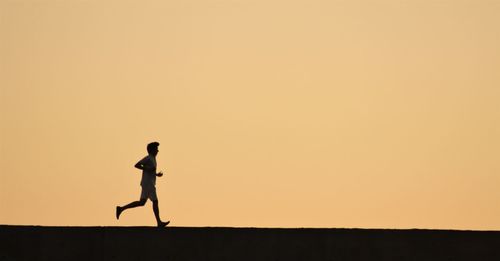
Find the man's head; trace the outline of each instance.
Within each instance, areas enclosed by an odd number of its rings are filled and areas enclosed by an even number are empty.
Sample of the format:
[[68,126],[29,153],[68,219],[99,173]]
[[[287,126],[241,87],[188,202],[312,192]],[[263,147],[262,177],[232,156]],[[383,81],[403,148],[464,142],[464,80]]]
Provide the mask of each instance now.
[[148,154],[155,156],[157,155],[159,151],[158,149],[159,143],[157,142],[152,142],[148,144],[147,147]]

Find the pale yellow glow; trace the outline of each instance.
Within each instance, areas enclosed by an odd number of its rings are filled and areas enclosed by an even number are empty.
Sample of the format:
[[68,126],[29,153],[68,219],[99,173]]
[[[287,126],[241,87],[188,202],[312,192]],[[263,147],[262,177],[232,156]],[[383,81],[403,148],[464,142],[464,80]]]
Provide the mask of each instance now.
[[140,172],[132,166],[146,154],[146,143],[159,140],[158,167],[167,174],[156,182],[162,216],[178,226],[328,227],[500,229],[500,1],[490,0],[410,0],[350,1],[292,0],[66,1],[0,1],[0,109],[1,117],[0,224],[71,225],[155,225],[151,205],[126,212],[119,222],[114,219],[114,207],[140,198]]

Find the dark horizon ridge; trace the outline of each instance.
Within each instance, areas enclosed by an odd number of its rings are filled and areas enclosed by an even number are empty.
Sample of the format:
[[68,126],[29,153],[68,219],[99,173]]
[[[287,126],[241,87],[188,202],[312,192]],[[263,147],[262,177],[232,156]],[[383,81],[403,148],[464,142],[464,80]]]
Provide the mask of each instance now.
[[431,230],[427,229],[368,229],[346,228],[257,228],[213,227],[169,227],[165,228],[147,227],[57,227],[0,225],[0,261],[23,260],[74,260],[78,261],[99,260],[117,260],[124,261],[141,260],[222,261],[227,260],[250,261],[300,261],[347,260],[351,261],[380,260],[423,260],[427,261],[456,260],[500,260],[500,231]]
[[[264,227],[240,226],[242,227],[234,226],[235,227],[229,226],[169,226],[165,229],[173,228],[180,229],[251,229],[274,230],[272,229],[281,230],[355,230],[388,231],[413,231],[417,230],[422,231],[428,231],[471,232],[500,232],[500,230],[492,230],[470,229],[459,229],[437,228],[373,228],[351,227]],[[27,228],[31,227],[36,228],[109,228],[113,229],[118,228],[153,228],[157,229],[156,226],[151,225],[151,226],[146,225],[140,226],[98,226],[94,225],[86,226],[84,225],[80,226],[70,225],[66,226],[62,225],[61,226],[55,225],[20,225],[4,224],[0,224],[0,230],[2,227],[21,228]]]

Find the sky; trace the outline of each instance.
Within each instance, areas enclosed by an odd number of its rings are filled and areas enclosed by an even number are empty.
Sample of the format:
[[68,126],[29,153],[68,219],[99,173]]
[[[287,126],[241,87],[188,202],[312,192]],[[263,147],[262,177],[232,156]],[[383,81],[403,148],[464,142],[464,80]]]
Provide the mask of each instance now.
[[175,226],[405,228],[500,230],[500,0],[225,0],[118,1],[77,0],[0,0],[0,224],[62,226],[154,226],[155,222],[151,204],[124,212],[117,222],[114,208],[139,199],[141,171],[133,165],[147,154],[146,143],[160,141],[157,163],[166,176],[156,179],[161,216]]

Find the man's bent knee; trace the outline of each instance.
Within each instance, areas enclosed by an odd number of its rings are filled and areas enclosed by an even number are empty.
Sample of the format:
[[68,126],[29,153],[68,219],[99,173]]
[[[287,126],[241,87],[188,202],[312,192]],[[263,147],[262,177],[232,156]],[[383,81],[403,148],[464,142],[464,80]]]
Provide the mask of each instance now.
[[146,204],[147,200],[148,199],[140,199],[139,203],[142,207],[143,206]]

